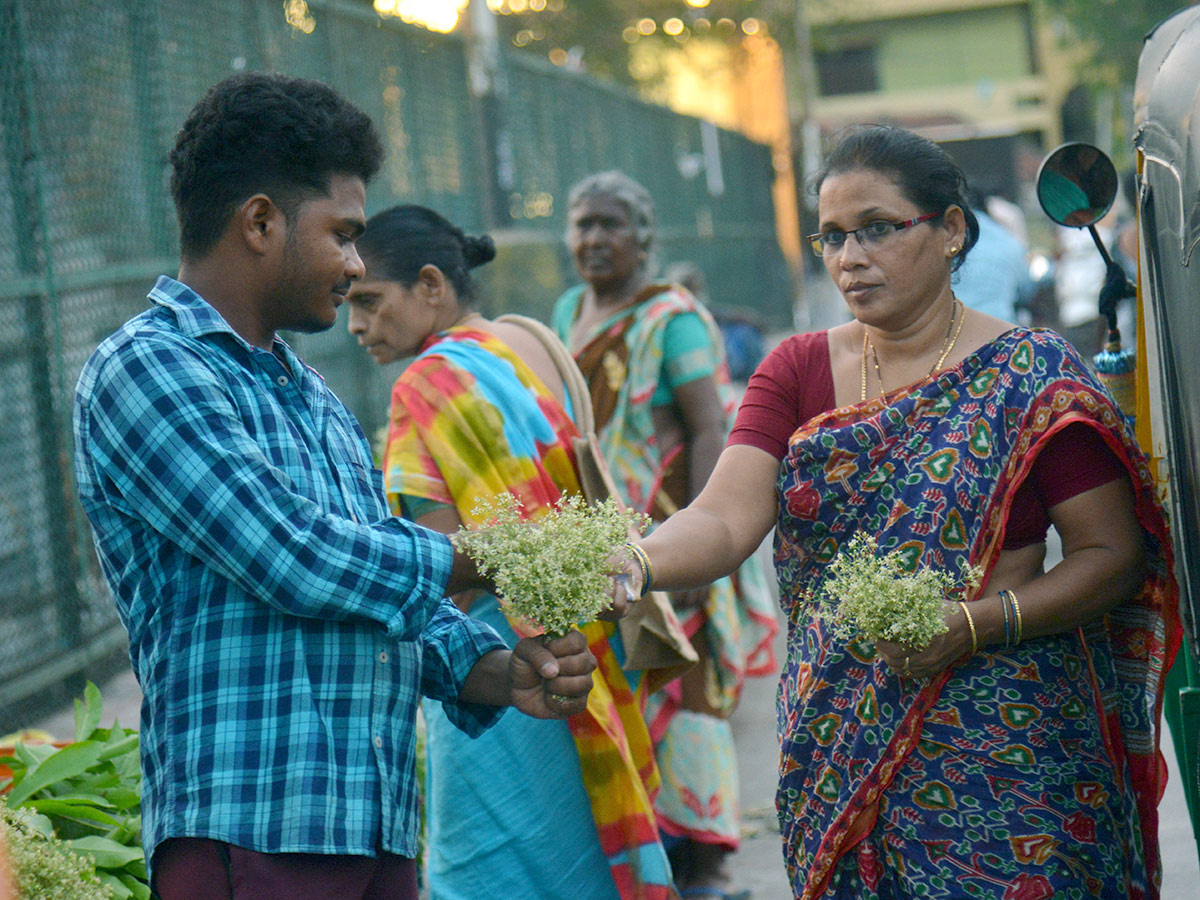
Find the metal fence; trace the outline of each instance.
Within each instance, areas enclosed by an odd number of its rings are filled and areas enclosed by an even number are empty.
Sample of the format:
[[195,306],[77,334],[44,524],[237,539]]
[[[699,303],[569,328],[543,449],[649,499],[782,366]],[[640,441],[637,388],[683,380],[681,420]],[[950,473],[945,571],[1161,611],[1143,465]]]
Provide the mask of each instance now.
[[[99,340],[146,306],[145,293],[156,276],[176,269],[177,237],[167,186],[166,152],[188,109],[210,85],[238,69],[269,69],[325,80],[361,106],[380,125],[389,149],[384,169],[368,193],[368,213],[400,200],[429,204],[469,230],[490,226],[502,251],[481,282],[492,311],[517,309],[541,316],[573,278],[563,246],[565,191],[588,171],[619,167],[645,183],[657,200],[663,262],[690,258],[702,264],[717,299],[755,308],[777,326],[789,321],[791,295],[786,267],[776,245],[770,191],[773,174],[767,148],[548,65],[503,57],[508,93],[485,121],[470,90],[463,41],[380,19],[366,2],[309,1],[315,28],[310,35],[292,28],[275,0],[0,0],[0,735],[30,716],[28,704],[125,646],[72,485],[70,407],[75,378]],[[392,371],[377,368],[338,325],[331,333],[297,339],[298,348],[354,410],[369,432],[383,423]],[[492,172],[488,159],[501,159],[502,171]]]

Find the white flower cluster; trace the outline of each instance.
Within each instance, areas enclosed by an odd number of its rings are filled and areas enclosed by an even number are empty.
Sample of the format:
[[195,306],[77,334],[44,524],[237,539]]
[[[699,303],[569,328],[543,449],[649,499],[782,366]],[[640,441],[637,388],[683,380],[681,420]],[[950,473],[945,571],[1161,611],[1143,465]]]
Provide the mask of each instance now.
[[883,639],[922,649],[947,630],[943,602],[966,588],[977,586],[982,575],[977,568],[966,568],[961,582],[948,572],[923,567],[910,574],[905,572],[903,557],[896,551],[879,556],[875,538],[859,532],[829,566],[830,576],[825,585],[826,601],[821,605],[820,615],[831,624],[836,635],[843,640],[859,637],[874,640]]
[[113,900],[113,891],[99,880],[93,858],[72,852],[66,844],[55,836],[47,819],[23,809],[10,809],[0,800],[0,850],[7,849],[18,897],[45,900]]
[[507,613],[553,635],[566,634],[576,623],[590,622],[611,604],[609,559],[629,537],[630,529],[643,530],[648,521],[643,514],[622,508],[612,499],[591,506],[579,495],[564,496],[535,523],[524,520],[520,502],[508,493],[478,502],[472,514],[485,524],[478,530],[461,530],[451,537],[455,547],[473,558],[481,572],[492,579]]

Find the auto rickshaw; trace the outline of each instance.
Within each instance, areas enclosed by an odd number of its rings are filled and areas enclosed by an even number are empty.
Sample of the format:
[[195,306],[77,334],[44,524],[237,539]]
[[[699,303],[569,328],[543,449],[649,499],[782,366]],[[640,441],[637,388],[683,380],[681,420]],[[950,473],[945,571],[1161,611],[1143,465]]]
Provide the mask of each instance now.
[[[1164,21],[1148,34],[1139,63],[1134,99],[1139,251],[1136,284],[1132,284],[1109,256],[1094,227],[1114,201],[1117,184],[1112,162],[1085,143],[1063,145],[1046,158],[1039,173],[1038,196],[1046,213],[1061,225],[1089,228],[1109,270],[1099,305],[1111,324],[1105,360],[1096,359],[1099,373],[1128,377],[1110,382],[1114,395],[1134,418],[1138,439],[1148,458],[1169,514],[1185,643],[1168,678],[1163,711],[1174,741],[1193,828],[1200,849],[1200,605],[1200,6],[1192,6]],[[1124,348],[1111,309],[1126,290],[1137,299],[1137,340]],[[1127,401],[1117,392],[1127,387]]]

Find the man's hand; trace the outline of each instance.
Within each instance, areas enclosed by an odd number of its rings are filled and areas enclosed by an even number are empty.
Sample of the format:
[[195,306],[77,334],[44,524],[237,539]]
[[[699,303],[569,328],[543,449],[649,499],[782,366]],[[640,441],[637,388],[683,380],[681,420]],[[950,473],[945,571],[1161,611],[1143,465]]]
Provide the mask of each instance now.
[[573,631],[563,637],[554,639],[543,637],[524,638],[517,643],[510,658],[509,671],[512,688],[511,704],[530,717],[548,719],[562,719],[583,711],[586,707],[596,661],[587,646],[585,637],[581,632]]

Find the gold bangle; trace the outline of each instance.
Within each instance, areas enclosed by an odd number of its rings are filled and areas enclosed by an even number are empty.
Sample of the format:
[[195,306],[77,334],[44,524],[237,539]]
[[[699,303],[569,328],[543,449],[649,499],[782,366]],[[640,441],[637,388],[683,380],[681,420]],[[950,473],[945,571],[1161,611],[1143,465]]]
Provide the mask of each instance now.
[[1014,592],[1010,590],[1007,593],[1013,607],[1016,621],[1014,645],[1019,644],[1022,638],[1023,621],[1019,604],[1016,596]]
[[972,655],[978,651],[978,644],[977,635],[972,616],[965,601],[959,601],[969,626],[972,639]]
[[653,577],[653,570],[647,553],[639,546],[631,542],[627,542],[626,546],[633,555],[639,566],[642,577],[642,584],[639,597],[643,597],[652,589]]

